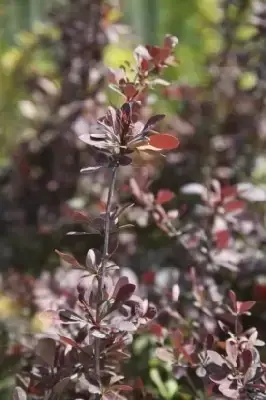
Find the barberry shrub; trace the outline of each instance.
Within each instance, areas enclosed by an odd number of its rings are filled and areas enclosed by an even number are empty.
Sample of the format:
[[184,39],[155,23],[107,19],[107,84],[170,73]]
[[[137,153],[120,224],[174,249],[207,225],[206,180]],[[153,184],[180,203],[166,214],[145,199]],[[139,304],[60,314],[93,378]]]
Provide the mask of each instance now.
[[[180,146],[173,127],[177,120],[171,121],[171,133],[159,133],[164,127],[165,114],[149,115],[150,89],[167,84],[162,74],[167,67],[174,64],[174,48],[178,40],[167,34],[162,46],[138,46],[135,51],[136,64],[109,71],[110,88],[123,99],[120,107],[109,106],[105,114],[95,121],[85,113],[74,122],[73,129],[93,155],[93,163],[82,168],[81,175],[86,178],[95,175],[99,182],[103,193],[100,204],[102,213],[97,216],[79,211],[72,212],[73,219],[82,224],[83,230],[70,232],[67,237],[90,243],[94,240],[95,246],[87,249],[85,256],[78,254],[71,255],[63,249],[55,250],[68,270],[61,267],[54,276],[41,276],[33,286],[33,302],[43,322],[49,327],[46,332],[24,341],[23,362],[14,394],[15,399],[35,398],[94,399],[114,400],[120,399],[159,398],[216,399],[265,399],[265,366],[263,362],[263,341],[257,337],[263,335],[263,329],[250,327],[250,312],[261,306],[248,298],[247,288],[253,285],[255,299],[265,300],[265,284],[264,269],[257,265],[263,265],[263,251],[266,237],[262,219],[254,208],[254,201],[262,208],[265,200],[265,190],[250,183],[237,183],[242,163],[236,163],[237,171],[231,171],[232,151],[237,152],[230,137],[194,138],[189,125],[181,127],[193,138],[190,150],[184,133]],[[162,377],[156,368],[150,368],[150,379],[158,391],[150,393],[135,371],[126,379],[126,369],[138,344],[149,336],[153,361],[164,368]],[[187,100],[197,123],[208,108],[204,101],[195,100],[198,91],[179,88],[173,92],[185,96],[187,90],[189,95]],[[164,151],[170,151],[165,158],[166,172],[162,173],[163,186],[153,185]],[[202,151],[199,157],[199,165],[192,148],[196,143]],[[157,160],[143,169],[138,160]],[[173,186],[181,175],[178,189],[168,188],[169,181]],[[200,166],[192,171],[188,166],[187,160]],[[158,246],[157,235],[161,233],[164,239]],[[153,269],[142,263],[150,258]],[[172,87],[168,86],[163,92],[173,94]],[[221,92],[229,87],[218,82]],[[232,63],[232,58],[222,53],[223,64],[228,57]],[[224,24],[223,29],[232,29],[233,24]],[[220,77],[226,80],[227,68]],[[133,268],[128,269],[130,254]],[[232,2],[223,2],[228,10]],[[136,229],[128,233],[133,222]],[[240,294],[239,300],[231,286]],[[191,173],[184,174],[186,166]],[[242,111],[246,109],[240,100]],[[233,106],[230,93],[229,104]]]
[[[156,131],[156,126],[166,115],[153,115],[144,123],[141,118],[141,107],[147,96],[147,92],[154,84],[160,84],[158,77],[163,69],[175,62],[173,54],[177,39],[167,34],[162,47],[138,46],[135,51],[136,62],[133,79],[129,79],[124,68],[120,71],[111,73],[116,82],[112,88],[121,93],[125,100],[121,107],[108,107],[105,115],[94,123],[81,116],[76,122],[74,128],[80,140],[86,143],[93,151],[95,165],[83,168],[80,174],[88,174],[105,168],[109,177],[107,198],[101,214],[93,219],[81,212],[76,212],[74,217],[88,226],[88,231],[80,232],[68,232],[69,236],[88,236],[93,232],[101,237],[99,249],[88,249],[85,262],[81,263],[73,255],[56,250],[61,259],[74,269],[81,271],[76,288],[78,298],[69,295],[64,302],[42,312],[39,317],[49,325],[48,331],[36,337],[36,344],[32,343],[34,350],[27,364],[18,377],[19,385],[15,388],[14,399],[24,399],[27,393],[31,396],[39,396],[46,399],[60,397],[63,392],[67,399],[80,397],[85,399],[100,398],[105,400],[124,397],[119,393],[131,391],[132,387],[124,384],[121,369],[122,362],[130,356],[126,348],[132,341],[133,334],[151,323],[157,315],[156,307],[146,298],[142,299],[135,293],[136,285],[130,282],[127,276],[119,275],[119,266],[112,260],[118,245],[118,233],[124,226],[120,224],[120,217],[128,209],[113,203],[117,177],[121,169],[131,164],[135,153],[159,153],[176,148],[180,141],[173,135]],[[156,200],[158,205],[167,200],[169,193],[161,191]],[[37,357],[32,361],[33,353]]]

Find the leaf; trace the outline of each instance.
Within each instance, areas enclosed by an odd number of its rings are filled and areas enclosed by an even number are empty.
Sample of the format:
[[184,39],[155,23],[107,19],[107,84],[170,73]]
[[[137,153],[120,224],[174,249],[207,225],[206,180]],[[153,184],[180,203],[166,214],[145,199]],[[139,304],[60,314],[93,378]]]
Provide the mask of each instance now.
[[150,136],[150,145],[156,148],[164,150],[171,150],[177,148],[179,145],[179,140],[174,136],[167,134],[156,134],[158,135],[154,135]]
[[53,388],[53,393],[55,393],[57,395],[61,395],[66,388],[70,381],[70,378],[68,377],[66,377],[64,378],[55,384]]
[[230,235],[228,230],[220,230],[222,231],[217,231],[215,234],[215,239],[217,248],[219,249],[223,249],[228,247],[230,238]]
[[94,273],[97,269],[98,264],[99,266],[101,256],[100,252],[96,249],[90,249],[87,254],[86,259],[86,267],[90,270],[94,271]]
[[93,328],[95,329],[91,329],[91,332],[92,336],[96,337],[97,338],[103,339],[106,338],[106,334],[102,332],[97,329]]
[[237,303],[236,294],[231,290],[229,290],[229,296],[233,306],[234,311],[237,311]]
[[235,214],[237,214],[242,211],[245,207],[245,202],[241,200],[237,200],[224,204],[224,209],[226,213]]
[[56,347],[56,343],[53,339],[49,338],[43,338],[39,340],[35,349],[36,354],[44,360],[49,366],[53,367],[54,365]]
[[254,186],[253,184],[249,183],[241,183],[237,185],[238,196],[248,201],[257,202],[262,202],[266,201],[266,187],[262,187]]
[[238,344],[233,340],[229,338],[230,339],[227,339],[225,343],[225,347],[227,355],[227,359],[236,367],[237,366],[238,348]]
[[16,387],[13,392],[12,396],[12,400],[27,400],[27,396],[25,391],[20,387]]
[[63,260],[69,264],[70,264],[75,267],[84,269],[83,268],[79,262],[76,259],[73,255],[61,252],[57,250],[54,251],[63,259]]
[[159,204],[163,204],[170,201],[174,198],[174,193],[167,189],[161,189],[157,194],[156,198],[156,202]]
[[120,95],[123,95],[124,97],[124,95],[121,91],[119,87],[120,86],[118,86],[115,84],[112,83],[108,85],[109,88],[114,91]]
[[63,309],[62,309],[58,311],[58,315],[62,323],[75,323],[84,322],[84,320],[77,314],[71,310]]
[[121,320],[122,321],[118,322],[117,327],[120,331],[131,332],[135,332],[137,328],[133,323],[129,321],[125,321]]
[[134,55],[137,60],[140,58],[142,58],[146,60],[151,60],[152,57],[151,56],[149,53],[149,52],[145,46],[141,45],[140,45],[136,47],[134,51]]
[[207,189],[202,185],[198,183],[191,183],[187,184],[182,187],[181,188],[181,193],[189,195],[198,195],[204,197],[206,196]]
[[87,173],[94,172],[104,167],[105,166],[99,165],[101,166],[94,166],[90,167],[82,168],[80,171],[81,174],[85,174]]
[[114,385],[115,384],[125,378],[124,377],[123,375],[115,375],[117,376],[112,376],[110,380],[110,385]]
[[223,358],[222,358],[220,354],[215,351],[211,350],[207,350],[207,355],[208,363],[213,363],[219,366],[222,366],[225,362]]
[[163,337],[163,329],[161,325],[157,323],[152,323],[149,327],[149,331],[154,335],[158,337]]
[[116,298],[118,292],[121,287],[129,283],[129,280],[127,276],[121,276],[116,283],[113,293],[112,297],[115,298]]
[[56,322],[60,322],[60,320],[58,312],[54,310],[45,310],[47,311],[40,312],[38,315],[38,317],[41,321],[53,323]]
[[101,389],[98,381],[95,379],[89,378],[91,379],[86,381],[86,386],[88,390],[89,393],[92,394],[99,394],[101,393]]
[[172,298],[174,302],[178,301],[180,293],[180,288],[178,284],[174,284],[172,288]]
[[237,312],[241,314],[246,312],[250,310],[256,303],[255,301],[251,301],[241,302],[237,301]]
[[162,397],[162,398],[167,399],[168,397],[168,392],[166,388],[159,372],[157,368],[152,368],[150,371],[150,377],[153,383],[155,384],[159,391]]
[[70,215],[72,219],[76,221],[77,222],[84,222],[88,223],[90,220],[86,212],[80,211],[72,210],[71,215]]
[[153,128],[157,123],[165,118],[165,115],[163,114],[157,114],[159,115],[155,115],[150,118],[149,119],[146,123],[143,130],[144,132]]
[[112,386],[112,390],[114,390],[128,392],[132,391],[134,389],[131,386],[127,385],[119,384],[121,385],[117,384],[119,385],[114,385]]
[[196,370],[196,375],[201,378],[205,377],[207,372],[206,373],[206,369],[202,366],[199,366]]
[[75,348],[78,348],[79,347],[77,343],[72,339],[71,338],[60,335],[59,338],[61,343],[65,345],[69,345]]
[[244,373],[248,372],[247,371],[250,367],[253,361],[253,357],[252,352],[248,349],[244,349],[241,354],[242,362],[243,360]]
[[121,287],[120,288],[117,293],[115,299],[115,303],[123,303],[129,299],[132,295],[134,293],[136,286],[133,284],[129,283]]
[[155,85],[170,86],[170,82],[169,82],[165,80],[160,78],[155,78],[157,79],[152,80],[152,84]]
[[156,357],[162,361],[164,362],[171,363],[171,364],[174,363],[175,359],[173,354],[171,350],[166,348],[162,348],[157,348],[155,352]]

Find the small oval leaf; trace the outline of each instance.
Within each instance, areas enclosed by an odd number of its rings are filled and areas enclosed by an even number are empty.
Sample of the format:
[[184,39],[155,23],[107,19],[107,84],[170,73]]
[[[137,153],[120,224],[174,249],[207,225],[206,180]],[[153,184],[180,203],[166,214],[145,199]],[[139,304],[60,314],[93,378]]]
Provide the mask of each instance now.
[[168,134],[158,134],[156,135],[152,135],[150,138],[150,145],[156,148],[164,150],[170,150],[174,149],[178,147],[180,142],[179,141],[176,137]]

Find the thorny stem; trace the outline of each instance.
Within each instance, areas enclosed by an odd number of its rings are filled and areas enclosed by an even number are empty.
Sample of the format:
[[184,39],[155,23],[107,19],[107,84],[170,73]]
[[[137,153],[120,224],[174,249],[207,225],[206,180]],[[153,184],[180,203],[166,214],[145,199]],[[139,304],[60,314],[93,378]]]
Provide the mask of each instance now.
[[[98,276],[97,304],[96,309],[96,322],[99,323],[99,317],[100,307],[99,307],[102,300],[103,287],[104,281],[105,267],[109,254],[109,244],[110,232],[111,212],[112,200],[114,192],[115,185],[118,168],[118,164],[113,167],[112,172],[107,201],[106,208],[105,220],[104,231],[104,242],[103,251],[102,255],[101,262],[100,272]],[[100,383],[100,339],[96,338],[95,341],[95,369],[96,375]]]

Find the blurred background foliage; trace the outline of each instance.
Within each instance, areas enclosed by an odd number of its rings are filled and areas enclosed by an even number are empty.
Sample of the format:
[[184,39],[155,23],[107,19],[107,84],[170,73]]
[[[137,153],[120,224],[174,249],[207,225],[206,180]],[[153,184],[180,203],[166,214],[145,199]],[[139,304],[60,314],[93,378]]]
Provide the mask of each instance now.
[[[23,122],[19,109],[19,101],[27,97],[25,83],[29,75],[37,71],[48,75],[53,74],[53,63],[51,54],[41,46],[41,42],[55,34],[49,23],[48,12],[55,3],[53,0],[1,0],[0,5],[0,80],[1,84],[0,105],[1,120],[0,137],[1,148],[0,153],[0,165],[4,165],[8,160],[11,150],[22,132]],[[157,44],[162,41],[163,35],[167,32],[179,37],[178,56],[181,61],[179,67],[171,70],[167,75],[170,80],[193,84],[203,83],[206,78],[203,67],[208,56],[219,49],[219,37],[213,26],[219,18],[219,11],[216,0],[124,0],[121,5],[122,13],[122,21],[131,26],[135,35],[133,42]],[[132,60],[131,49],[126,41],[109,45],[105,51],[105,60],[107,65],[115,67],[119,66],[126,60]],[[60,4],[64,4],[65,0],[56,0]],[[130,43],[132,47],[136,43]]]

